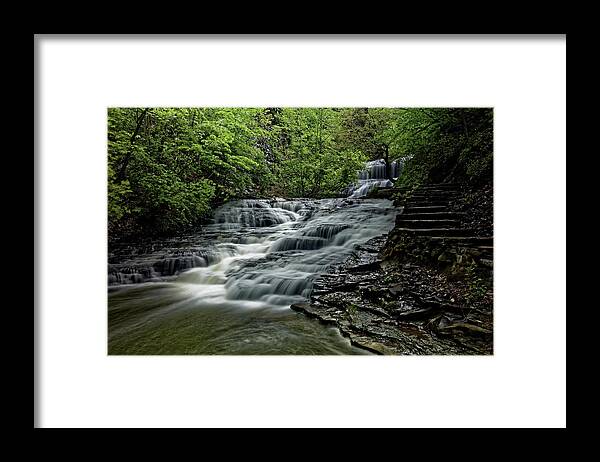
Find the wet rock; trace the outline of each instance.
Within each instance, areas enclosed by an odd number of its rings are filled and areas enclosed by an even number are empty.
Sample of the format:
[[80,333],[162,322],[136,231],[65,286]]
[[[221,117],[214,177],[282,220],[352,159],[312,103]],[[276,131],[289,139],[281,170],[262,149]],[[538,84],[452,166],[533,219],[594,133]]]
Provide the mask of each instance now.
[[[333,323],[355,345],[382,354],[492,354],[491,334],[491,309],[465,306],[459,301],[467,288],[459,278],[454,282],[444,273],[417,260],[400,261],[380,258],[376,250],[385,248],[386,239],[370,241],[355,249],[354,254],[319,280],[314,288],[319,291],[326,290],[326,294],[318,292],[305,310],[324,322]],[[442,242],[438,248],[427,248],[431,244],[425,239],[417,239],[429,256],[432,251],[435,258],[442,254],[444,244],[449,263],[456,261],[457,255],[462,255],[464,260],[474,255],[464,250],[458,251],[452,240]],[[386,241],[395,238],[391,232]],[[412,241],[407,244],[409,249],[413,245]]]
[[352,291],[358,288],[359,284],[357,281],[349,281],[341,280],[343,281],[327,282],[322,281],[316,284],[313,290],[312,295],[320,295],[329,293],[334,292],[347,292]]
[[386,298],[388,295],[388,290],[386,287],[382,287],[370,285],[365,287],[360,288],[359,292],[362,298],[368,300],[380,300]]
[[367,272],[376,270],[380,269],[381,260],[375,260],[370,262],[369,262],[350,267],[347,270],[350,272]]
[[453,323],[448,323],[442,326],[438,325],[437,330],[438,334],[443,335],[456,335],[457,333],[475,336],[492,336],[492,331],[488,329],[470,323],[462,322],[455,322]]
[[389,288],[390,293],[393,295],[399,295],[403,293],[404,291],[404,284],[396,284]]
[[493,261],[489,259],[481,258],[479,261],[482,265],[489,268],[493,268]]
[[395,315],[396,319],[403,321],[412,320],[420,320],[425,319],[431,316],[433,309],[429,307],[430,308],[422,308],[414,309],[406,311],[396,311]]

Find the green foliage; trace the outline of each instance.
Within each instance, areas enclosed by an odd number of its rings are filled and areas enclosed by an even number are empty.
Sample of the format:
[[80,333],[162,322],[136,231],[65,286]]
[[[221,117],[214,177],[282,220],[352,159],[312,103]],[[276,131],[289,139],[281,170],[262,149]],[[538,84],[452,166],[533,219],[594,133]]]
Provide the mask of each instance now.
[[125,180],[117,182],[115,179],[115,173],[112,167],[109,164],[108,171],[108,204],[109,208],[108,212],[110,217],[115,221],[119,221],[127,214],[132,213],[128,205],[130,198],[129,196],[132,191],[128,180]]
[[413,187],[426,183],[453,182],[469,183],[475,186],[491,180],[493,163],[493,110],[488,108],[353,108],[342,110],[340,128],[337,138],[339,146],[351,146],[361,149],[370,159],[385,158],[389,161],[402,159],[406,164],[401,176],[400,185]]
[[336,195],[356,179],[356,172],[362,168],[367,158],[360,149],[355,147],[350,143],[341,143],[339,138],[343,131],[341,124],[341,110],[333,108],[284,108],[279,112],[276,120],[272,121],[271,131],[275,161],[271,167],[275,179],[274,188],[279,194],[301,197],[326,197]]
[[397,129],[403,134],[395,140],[398,155],[406,159],[406,167],[400,184],[407,186],[425,183],[454,182],[471,184],[475,186],[491,180],[493,165],[493,109],[483,108],[430,108],[428,109],[404,109]]
[[108,195],[109,229],[119,232],[124,231],[151,233],[169,233],[197,225],[216,203],[249,194],[263,186],[260,181],[271,177],[265,175],[264,154],[256,145],[256,140],[261,131],[256,115],[262,111],[257,109],[185,108],[181,109],[165,108],[142,109],[134,108],[110,108],[108,114]]
[[468,289],[466,297],[468,303],[475,303],[482,299],[487,293],[490,288],[490,281],[482,276],[477,270],[477,266],[475,262],[472,262],[464,268],[465,280],[467,283]]
[[359,310],[357,306],[357,305],[350,303],[346,305],[346,311],[348,315],[348,316],[352,321],[357,315]]
[[227,200],[244,197],[329,197],[337,195],[353,181],[366,160],[384,157],[389,161],[401,159],[407,164],[400,180],[403,185],[416,185],[429,182],[460,181],[476,183],[492,176],[492,109],[340,108],[109,108],[108,113],[108,213],[110,234],[137,233],[171,233],[198,225],[213,207]]

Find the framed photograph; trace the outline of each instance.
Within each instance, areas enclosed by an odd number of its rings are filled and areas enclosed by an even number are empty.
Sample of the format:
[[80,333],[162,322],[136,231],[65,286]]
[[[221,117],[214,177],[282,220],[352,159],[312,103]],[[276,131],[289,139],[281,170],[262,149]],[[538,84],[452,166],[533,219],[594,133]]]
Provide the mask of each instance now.
[[[35,427],[566,427],[566,178],[566,36],[205,36],[37,36],[34,41],[35,69],[36,192]],[[442,386],[446,399],[436,399]]]

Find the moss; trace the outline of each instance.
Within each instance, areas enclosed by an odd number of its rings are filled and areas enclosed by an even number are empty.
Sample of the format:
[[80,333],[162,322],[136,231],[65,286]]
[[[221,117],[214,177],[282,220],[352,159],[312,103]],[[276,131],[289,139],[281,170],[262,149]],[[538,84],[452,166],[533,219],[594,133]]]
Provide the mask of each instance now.
[[476,263],[474,261],[464,267],[464,276],[468,289],[466,296],[467,303],[475,303],[481,300],[486,295],[490,288],[490,283],[489,278],[485,277],[478,268]]
[[358,307],[354,304],[350,303],[351,304],[346,305],[346,310],[351,320],[357,315],[358,311]]

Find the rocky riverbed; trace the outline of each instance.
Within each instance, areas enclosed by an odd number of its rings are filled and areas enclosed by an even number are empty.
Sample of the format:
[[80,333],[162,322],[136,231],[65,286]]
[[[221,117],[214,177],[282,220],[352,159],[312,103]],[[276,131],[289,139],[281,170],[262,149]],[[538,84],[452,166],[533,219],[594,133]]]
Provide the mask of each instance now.
[[293,309],[328,324],[334,325],[355,345],[380,354],[421,354],[435,355],[492,354],[492,320],[491,299],[482,299],[477,303],[466,304],[470,291],[467,283],[462,280],[452,280],[451,276],[432,268],[409,262],[395,263],[381,259],[379,255],[386,241],[386,235],[374,239],[363,245],[345,262],[317,279],[309,303],[293,304]]
[[[431,226],[436,224],[427,212],[423,218],[412,212],[409,220],[401,217],[405,211],[401,206],[396,227],[388,234],[374,238],[356,248],[353,254],[343,263],[334,267],[316,281],[309,302],[293,304],[292,309],[337,327],[354,345],[379,354],[452,355],[493,355],[493,248],[489,244],[493,237],[472,236],[471,228],[464,228],[457,219],[453,229],[423,229],[417,225],[405,229],[407,221],[423,220]],[[431,194],[425,191],[423,197],[412,208],[443,207],[436,195],[436,206],[428,205]]]

